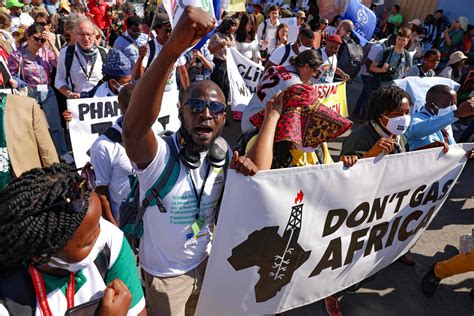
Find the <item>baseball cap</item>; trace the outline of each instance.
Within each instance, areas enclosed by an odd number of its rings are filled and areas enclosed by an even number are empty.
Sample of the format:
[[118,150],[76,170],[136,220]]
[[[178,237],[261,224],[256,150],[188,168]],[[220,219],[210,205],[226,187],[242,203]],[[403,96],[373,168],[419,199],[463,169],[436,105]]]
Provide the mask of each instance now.
[[328,19],[324,18],[321,18],[320,20],[320,24],[327,24],[325,25],[329,24],[329,23]]
[[417,19],[415,19],[411,21],[407,24],[412,24],[418,26],[418,27],[422,25],[422,24],[421,20]]
[[10,8],[15,7],[21,8],[25,5],[22,3],[18,1],[20,0],[7,0],[6,2],[6,6],[8,9],[12,9]]
[[170,21],[167,13],[162,12],[158,12],[160,13],[157,13],[155,19],[155,23],[154,27],[160,27],[167,24],[170,24]]
[[330,35],[327,40],[333,42],[341,44],[343,43],[341,37],[339,35],[335,34],[331,35]]
[[304,11],[299,11],[296,13],[296,17],[302,18],[306,18],[306,15]]

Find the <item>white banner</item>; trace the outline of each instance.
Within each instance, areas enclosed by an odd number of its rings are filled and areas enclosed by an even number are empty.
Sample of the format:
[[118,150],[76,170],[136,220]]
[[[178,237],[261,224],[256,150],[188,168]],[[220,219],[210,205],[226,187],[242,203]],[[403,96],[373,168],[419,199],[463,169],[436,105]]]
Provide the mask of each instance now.
[[229,172],[218,222],[197,309],[197,316],[274,314],[314,302],[355,284],[389,265],[413,246],[444,203],[466,162],[465,152],[474,144],[452,145],[447,154],[443,154],[441,148],[360,160],[352,167],[346,170],[341,163],[258,172],[256,176],[246,177]]
[[299,31],[299,26],[298,28],[296,17],[292,17],[288,18],[282,18],[280,19],[280,23],[286,24],[288,27],[288,41],[289,43],[293,43],[296,42]]
[[425,104],[426,96],[427,91],[432,87],[439,84],[446,85],[457,91],[460,86],[459,83],[447,78],[439,77],[427,77],[423,78],[410,76],[403,79],[394,80],[395,85],[399,87],[409,93],[412,99],[413,104],[411,107],[411,112],[414,113],[418,112]]
[[[117,97],[105,97],[103,98],[69,99],[67,101],[68,110],[72,111],[72,120],[69,124],[70,135],[76,166],[81,167],[90,160],[87,153],[91,146],[98,136],[114,124],[115,121],[122,115],[117,101]],[[154,132],[160,132],[164,130],[176,131],[180,125],[177,106],[178,102],[178,91],[165,92],[163,99],[163,103],[159,118],[153,128]]]
[[247,87],[252,94],[256,92],[257,87],[263,75],[264,69],[262,65],[255,62],[242,55],[238,50],[234,48],[230,48],[230,52],[232,53],[233,60],[237,67],[238,71],[243,79]]
[[226,62],[229,85],[231,104],[231,110],[234,112],[243,112],[243,110],[247,105],[252,97],[252,93],[248,89],[244,80],[240,74],[235,61],[234,62],[233,54],[229,48],[227,48],[227,60]]

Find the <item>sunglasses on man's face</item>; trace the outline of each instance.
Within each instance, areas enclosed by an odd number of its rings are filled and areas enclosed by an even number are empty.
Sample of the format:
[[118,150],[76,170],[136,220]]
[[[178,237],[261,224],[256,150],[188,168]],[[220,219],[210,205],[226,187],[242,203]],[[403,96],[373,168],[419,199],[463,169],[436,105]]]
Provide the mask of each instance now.
[[43,27],[45,27],[49,24],[46,22],[37,22],[35,23]]
[[185,104],[186,105],[187,104],[193,112],[198,113],[199,113],[203,112],[206,107],[208,107],[210,111],[212,116],[215,118],[221,114],[225,112],[226,106],[226,105],[220,102],[214,101],[209,101],[209,102],[205,100],[194,98],[189,98]]
[[70,212],[77,213],[81,212],[84,208],[85,202],[84,198],[85,192],[92,192],[95,188],[96,177],[92,165],[88,162],[84,167],[80,169],[76,169],[75,171],[81,170],[81,179],[73,183],[69,191],[66,195],[64,199],[38,211],[37,214],[41,213],[45,211],[65,205],[65,204],[70,206],[68,209]]
[[34,36],[33,35],[33,40],[37,42],[45,43],[46,41],[46,39]]

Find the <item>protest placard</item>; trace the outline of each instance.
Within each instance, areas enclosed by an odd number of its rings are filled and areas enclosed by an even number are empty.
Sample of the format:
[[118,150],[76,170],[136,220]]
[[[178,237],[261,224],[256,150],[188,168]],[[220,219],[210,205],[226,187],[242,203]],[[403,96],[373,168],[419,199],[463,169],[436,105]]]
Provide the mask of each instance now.
[[236,315],[275,314],[314,302],[344,289],[372,275],[390,264],[409,250],[417,241],[444,203],[466,163],[466,151],[473,148],[472,144],[450,146],[448,154],[444,154],[441,148],[360,160],[352,167],[346,170],[341,163],[265,171],[251,177],[245,177],[234,172],[229,172],[218,222],[197,309],[197,315]]
[[256,92],[257,87],[262,77],[264,70],[263,65],[257,63],[249,59],[243,55],[235,48],[229,48],[232,55],[233,60],[237,67],[238,71],[243,79],[247,87],[252,94]]
[[343,116],[347,117],[348,115],[347,101],[346,92],[346,82],[336,82],[338,83],[315,84],[315,88],[317,92],[317,97],[320,102],[329,108],[333,110]]
[[[116,97],[103,97],[105,98],[67,99],[68,110],[72,112],[72,119],[69,124],[70,137],[75,160],[76,166],[81,167],[89,160],[88,151],[97,137],[114,124],[114,123],[122,114]],[[153,128],[156,133],[165,130],[176,131],[180,125],[177,106],[178,98],[178,91],[165,92],[159,118]]]
[[235,119],[240,119],[242,111],[249,102],[252,96],[252,94],[248,88],[247,89],[246,83],[240,74],[236,64],[233,57],[233,54],[229,48],[227,48],[227,63],[226,61],[229,84],[230,95],[231,105],[231,109],[233,113]]

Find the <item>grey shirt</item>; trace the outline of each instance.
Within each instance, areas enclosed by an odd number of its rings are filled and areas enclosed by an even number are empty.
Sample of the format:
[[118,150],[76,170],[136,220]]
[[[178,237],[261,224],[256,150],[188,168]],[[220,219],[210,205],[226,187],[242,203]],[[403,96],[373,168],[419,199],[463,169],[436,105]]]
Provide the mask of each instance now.
[[[412,66],[412,59],[409,53],[405,50],[400,54],[396,52],[392,46],[389,53],[386,60],[383,60],[383,55],[386,50],[379,52],[374,60],[377,66],[378,65],[383,62],[384,63],[388,63],[395,71],[394,79],[399,79],[403,78],[406,70],[407,69]],[[391,84],[392,81],[382,81],[382,85],[389,82]]]

